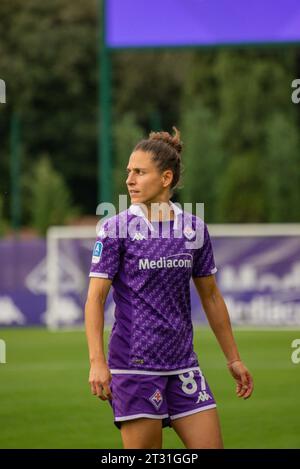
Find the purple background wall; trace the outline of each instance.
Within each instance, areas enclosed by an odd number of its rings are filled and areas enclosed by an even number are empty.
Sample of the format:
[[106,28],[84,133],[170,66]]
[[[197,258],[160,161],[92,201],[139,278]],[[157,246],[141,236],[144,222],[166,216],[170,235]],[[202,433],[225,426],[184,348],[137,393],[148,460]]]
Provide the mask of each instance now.
[[[300,237],[292,236],[278,236],[274,237],[236,237],[212,238],[216,262],[218,268],[217,281],[224,297],[234,324],[263,325],[300,325]],[[62,241],[60,245],[60,287],[59,296],[54,313],[47,312],[46,293],[49,287],[46,270],[46,245],[44,240],[20,241],[5,240],[0,242],[0,326],[20,326],[47,325],[51,327],[72,327],[83,322],[83,307],[85,300],[93,240]],[[192,285],[192,314],[195,322],[204,320],[197,294]],[[106,321],[109,325],[113,320],[114,306],[110,295],[106,310]]]
[[106,38],[108,46],[113,47],[187,46],[192,45],[203,45],[284,42],[296,42],[300,40],[300,9],[299,0],[253,0],[249,2],[237,0],[107,0],[107,11],[106,16],[107,34]]

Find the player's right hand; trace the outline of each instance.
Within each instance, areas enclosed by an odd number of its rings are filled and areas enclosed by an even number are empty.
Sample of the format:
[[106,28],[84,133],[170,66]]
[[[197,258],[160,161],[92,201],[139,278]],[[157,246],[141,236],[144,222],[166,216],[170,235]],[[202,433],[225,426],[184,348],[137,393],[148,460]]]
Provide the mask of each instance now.
[[112,376],[108,367],[106,364],[92,363],[90,369],[89,382],[91,389],[91,393],[97,396],[104,401],[109,399],[110,401],[113,397],[110,387],[110,383],[112,379]]

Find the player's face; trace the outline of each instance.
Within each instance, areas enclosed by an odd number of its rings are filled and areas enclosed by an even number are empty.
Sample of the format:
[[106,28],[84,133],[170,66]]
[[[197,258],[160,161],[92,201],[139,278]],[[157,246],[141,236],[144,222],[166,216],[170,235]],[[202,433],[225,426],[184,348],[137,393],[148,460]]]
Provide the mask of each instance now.
[[132,203],[142,203],[146,204],[164,201],[169,197],[169,187],[172,177],[172,171],[168,170],[161,173],[151,158],[151,153],[138,150],[131,154],[128,164],[127,169],[128,176],[126,182]]

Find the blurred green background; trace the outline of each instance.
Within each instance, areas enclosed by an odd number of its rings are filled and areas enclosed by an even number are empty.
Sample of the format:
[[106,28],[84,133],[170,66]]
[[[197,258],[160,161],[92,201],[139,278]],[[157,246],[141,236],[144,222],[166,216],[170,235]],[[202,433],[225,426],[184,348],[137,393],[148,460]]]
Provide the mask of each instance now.
[[[300,47],[296,45],[268,46],[167,49],[112,52],[112,96],[113,176],[115,203],[119,193],[126,193],[124,170],[133,146],[151,130],[171,130],[174,124],[181,130],[184,143],[183,162],[185,166],[184,185],[174,198],[182,202],[206,202],[206,222],[300,222],[300,143],[299,139],[300,107],[292,103],[292,81],[300,75]],[[0,4],[0,74],[7,84],[7,104],[1,107],[0,117],[1,147],[0,172],[0,234],[6,234],[10,227],[11,186],[10,181],[10,156],[12,118],[18,116],[21,147],[22,201],[21,224],[44,234],[49,225],[64,223],[81,215],[94,214],[98,200],[97,178],[98,60],[99,29],[97,0],[57,0],[42,2],[38,0],[2,0]]]

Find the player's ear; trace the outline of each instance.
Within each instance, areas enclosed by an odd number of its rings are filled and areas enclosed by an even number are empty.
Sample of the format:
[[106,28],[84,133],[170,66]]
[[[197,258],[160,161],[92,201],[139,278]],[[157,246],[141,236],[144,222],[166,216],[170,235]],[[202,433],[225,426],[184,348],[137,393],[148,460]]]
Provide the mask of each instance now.
[[169,170],[165,170],[162,175],[163,186],[166,187],[171,184],[173,177],[173,173],[171,169],[167,169]]

